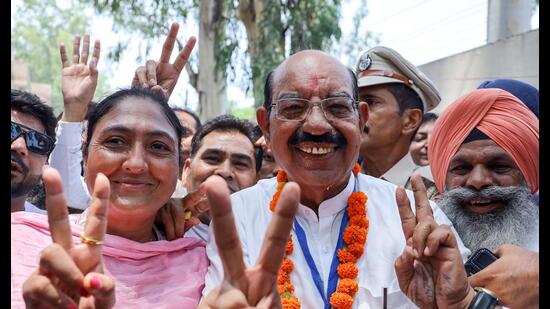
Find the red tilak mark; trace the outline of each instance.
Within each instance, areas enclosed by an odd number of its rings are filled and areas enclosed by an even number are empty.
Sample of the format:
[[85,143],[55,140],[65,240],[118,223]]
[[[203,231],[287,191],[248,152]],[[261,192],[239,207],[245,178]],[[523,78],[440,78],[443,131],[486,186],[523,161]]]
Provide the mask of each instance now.
[[309,85],[313,91],[314,90],[317,89],[317,88],[319,84],[319,77],[318,77],[315,75],[309,78],[310,85]]

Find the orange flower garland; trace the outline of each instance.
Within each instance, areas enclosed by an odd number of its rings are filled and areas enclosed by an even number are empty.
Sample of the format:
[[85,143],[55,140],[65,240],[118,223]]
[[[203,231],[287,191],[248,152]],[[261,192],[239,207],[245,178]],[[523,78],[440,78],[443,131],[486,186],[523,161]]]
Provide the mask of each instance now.
[[[355,263],[363,254],[366,241],[369,224],[366,211],[367,195],[362,192],[353,192],[348,199],[348,215],[350,219],[348,225],[344,231],[343,240],[346,246],[337,252],[337,256],[340,264],[337,268],[339,280],[336,290],[330,297],[330,303],[333,308],[340,309],[346,309],[351,308],[354,300],[353,298],[358,290],[358,285],[355,281],[359,271]],[[293,263],[289,257],[293,251],[292,235],[290,235],[287,244],[284,258],[279,271],[277,286],[281,299],[282,305],[284,309],[300,309],[300,302],[293,294],[295,289],[290,280],[290,275],[294,267]],[[278,201],[283,187],[288,180],[285,172],[281,170],[277,175],[277,189],[270,203],[270,210],[273,211]],[[355,176],[360,172],[360,167],[357,163],[352,170]]]

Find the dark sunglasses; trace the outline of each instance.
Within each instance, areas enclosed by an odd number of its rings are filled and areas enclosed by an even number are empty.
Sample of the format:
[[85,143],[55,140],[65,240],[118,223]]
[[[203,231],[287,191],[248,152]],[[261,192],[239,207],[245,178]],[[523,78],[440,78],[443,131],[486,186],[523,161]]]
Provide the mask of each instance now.
[[54,139],[47,135],[25,126],[11,121],[11,142],[13,143],[19,136],[23,135],[25,138],[27,149],[32,152],[41,155],[49,155],[54,147]]

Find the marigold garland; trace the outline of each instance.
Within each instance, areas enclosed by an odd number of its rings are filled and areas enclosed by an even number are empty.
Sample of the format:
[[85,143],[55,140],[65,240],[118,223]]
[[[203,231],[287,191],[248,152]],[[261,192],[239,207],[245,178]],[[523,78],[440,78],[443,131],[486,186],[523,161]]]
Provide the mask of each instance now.
[[[358,274],[358,269],[355,263],[363,254],[367,236],[369,223],[367,218],[366,205],[368,199],[365,193],[361,192],[353,192],[348,199],[348,206],[347,211],[350,219],[348,225],[344,231],[343,239],[346,246],[337,252],[337,256],[340,263],[337,268],[339,279],[336,291],[330,297],[330,303],[333,308],[340,309],[350,309],[354,301],[353,297],[358,292],[358,284],[354,281]],[[294,268],[293,263],[289,257],[293,251],[292,235],[290,235],[286,246],[285,255],[279,271],[277,283],[277,288],[281,298],[281,302],[284,309],[299,309],[301,305],[299,301],[293,294],[295,289],[290,280],[290,274]],[[288,179],[286,173],[281,170],[277,175],[277,189],[270,202],[269,209],[273,212],[278,201],[283,188]],[[360,172],[360,167],[357,163],[352,170],[355,176]]]

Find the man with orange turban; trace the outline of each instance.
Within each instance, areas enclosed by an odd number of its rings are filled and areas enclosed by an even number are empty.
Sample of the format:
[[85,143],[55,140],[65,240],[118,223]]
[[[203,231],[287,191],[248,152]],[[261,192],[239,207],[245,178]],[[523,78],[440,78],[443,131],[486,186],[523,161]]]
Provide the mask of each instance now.
[[489,288],[508,307],[527,307],[531,304],[538,304],[538,267],[539,209],[532,195],[539,187],[539,120],[519,99],[504,90],[496,89],[479,89],[460,97],[441,114],[434,127],[428,150],[434,180],[442,196],[438,203],[452,222],[464,244],[474,252],[481,247],[493,250],[500,259],[471,277],[471,286]]

